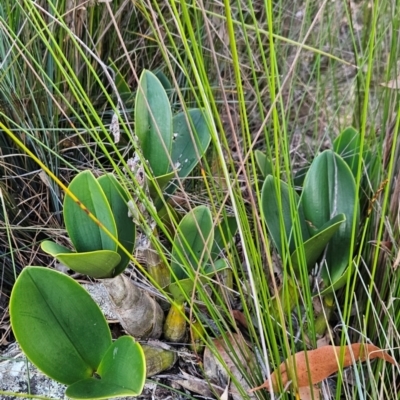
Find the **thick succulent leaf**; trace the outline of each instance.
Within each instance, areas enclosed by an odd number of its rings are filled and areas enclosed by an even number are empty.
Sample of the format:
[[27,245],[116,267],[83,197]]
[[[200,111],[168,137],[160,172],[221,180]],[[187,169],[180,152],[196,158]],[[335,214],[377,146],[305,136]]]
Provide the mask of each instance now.
[[46,240],[41,243],[41,246],[42,250],[56,258],[58,254],[73,254],[75,253],[71,250],[63,246],[51,241],[47,240]]
[[200,160],[206,151],[210,143],[211,135],[205,118],[201,109],[190,109],[188,113],[182,112],[173,117],[173,128],[174,136],[171,156],[174,166],[177,170],[177,174],[181,178],[187,177]]
[[259,150],[255,150],[255,153],[254,153],[257,165],[261,173],[263,178],[265,178],[273,172],[272,168],[272,164],[271,162],[264,153]]
[[167,287],[171,295],[177,303],[181,304],[185,302],[187,298],[192,296],[195,286],[195,282],[200,282],[206,284],[209,279],[209,277],[221,271],[228,269],[229,265],[225,259],[219,259],[212,264],[208,264],[203,267],[201,273],[196,279],[192,278],[186,278],[172,283]]
[[97,372],[101,379],[91,378],[77,382],[67,388],[66,395],[71,398],[76,399],[106,399],[123,396],[137,396],[142,392],[145,381],[145,375],[146,371],[144,353],[139,343],[129,336],[122,336],[111,345],[102,360]]
[[[346,219],[344,214],[338,214],[333,218],[326,224],[313,236],[309,239],[303,244],[304,248],[304,252],[306,265],[308,271],[315,267],[316,262],[322,253],[329,241],[340,226]],[[294,270],[299,272],[300,268],[300,264],[302,261],[301,255],[301,251],[298,247],[291,256],[292,265]]]
[[160,70],[156,71],[153,71],[154,74],[160,82],[168,94],[173,88],[171,83],[165,74]]
[[299,296],[300,296],[299,287],[289,276],[288,278],[284,280],[283,285],[279,289],[278,294],[271,298],[268,311],[275,321],[280,321],[280,314],[279,309],[281,306],[285,315],[289,315],[298,302]]
[[205,265],[202,270],[203,274],[209,276],[226,269],[230,267],[225,259],[219,259],[215,261],[213,262],[215,263]]
[[355,208],[356,190],[355,183],[353,175],[348,166],[340,156],[331,151],[327,150],[322,153],[313,161],[305,180],[302,198],[302,202],[305,216],[308,222],[317,229],[319,229],[336,215],[343,213],[347,220],[341,224],[339,228],[330,240],[326,253],[326,264],[329,270],[329,275],[326,267],[322,271],[322,276],[326,285],[331,283],[329,276],[330,274],[333,283],[341,276],[348,265],[351,247],[353,219],[356,218],[356,228],[358,227],[359,217],[359,209],[358,204]]
[[174,240],[172,252],[171,268],[178,280],[184,279],[190,276],[186,270],[186,266],[190,267],[196,272],[201,265],[205,264],[209,258],[211,249],[213,242],[214,232],[212,218],[210,210],[205,206],[198,206],[189,212],[181,221],[178,227]]
[[214,229],[214,239],[211,251],[211,258],[214,260],[219,256],[221,252],[225,247],[225,245],[229,245],[236,233],[238,227],[237,222],[235,217],[228,217],[222,220]]
[[179,223],[182,218],[182,217],[173,206],[169,203],[164,203],[162,207],[158,210],[158,216],[162,222],[165,228],[173,238],[176,228],[176,224]]
[[182,304],[187,301],[186,300],[187,298],[191,298],[194,289],[195,283],[193,279],[191,278],[185,278],[187,279],[182,279],[176,282],[171,283],[168,288],[168,292],[169,291],[171,295],[178,304]]
[[[127,193],[117,180],[112,174],[107,174],[100,177],[98,181],[104,192],[112,211],[116,225],[119,244],[129,252],[129,254],[132,254],[135,246],[135,236],[136,232],[135,225],[132,219],[128,217],[128,208],[127,204],[129,200],[129,196]],[[121,259],[119,263],[115,268],[113,275],[113,277],[123,272],[127,266],[130,260],[130,258],[119,245],[117,251]]]
[[300,168],[295,174],[293,180],[294,186],[296,190],[296,191],[300,191],[300,190],[303,186],[305,178],[310,166],[308,164],[307,166]]
[[[64,220],[68,234],[77,252],[87,252],[99,250],[106,250],[117,251],[117,246],[114,242],[104,231],[100,225],[93,221],[83,209],[67,194],[64,201]],[[68,188],[78,199],[98,220],[114,237],[117,237],[117,231],[113,215],[107,199],[100,185],[90,171],[83,171],[76,176],[71,182]]]
[[355,271],[355,265],[353,262],[352,264],[346,268],[341,276],[334,281],[331,285],[327,287],[319,293],[315,294],[323,297],[336,291],[345,286],[348,280]]
[[170,172],[166,174],[153,179],[147,176],[147,181],[151,198],[152,198],[155,206],[158,211],[165,205],[165,200],[162,198],[163,196],[160,197],[159,192],[163,193],[163,191],[168,185],[175,176],[175,172]]
[[169,157],[171,153],[172,141],[172,116],[170,104],[164,88],[155,75],[149,71],[144,70],[140,78],[139,87],[137,91],[135,106],[135,132],[138,138],[144,158],[148,161],[154,175],[156,177],[166,174],[170,168],[170,162]]
[[75,271],[92,277],[97,279],[111,277],[116,267],[120,262],[120,257],[118,253],[110,250],[101,250],[90,252],[75,253],[62,246],[50,241],[43,241],[41,246],[44,251],[50,254],[67,267]]
[[[290,191],[292,191],[292,195],[297,205],[297,213],[300,223],[302,238],[303,242],[309,239],[309,233],[305,219],[302,206],[298,194],[284,182],[280,180],[280,194],[281,208],[279,204],[278,192],[276,187],[277,183],[277,179],[269,174],[265,180],[262,189],[261,199],[262,203],[262,209],[264,218],[271,236],[279,253],[283,256],[283,248],[282,237],[284,234],[289,244],[290,253],[293,253],[295,249],[295,244],[293,230],[293,221],[291,216],[290,199]],[[282,236],[281,222],[281,217],[283,221],[285,230]]]
[[98,368],[103,357],[111,344],[111,335],[106,321],[100,309],[87,292],[76,282],[71,278],[56,271],[40,267],[28,267],[23,270],[14,286],[10,301],[10,309],[11,323],[14,334],[20,346],[31,362],[47,375],[53,379],[65,384],[70,384],[91,377]]
[[350,168],[355,178],[357,175],[358,166],[360,154],[360,149],[361,137],[359,133],[353,128],[349,127],[342,132],[335,140],[333,144],[334,151],[339,155],[340,155]]

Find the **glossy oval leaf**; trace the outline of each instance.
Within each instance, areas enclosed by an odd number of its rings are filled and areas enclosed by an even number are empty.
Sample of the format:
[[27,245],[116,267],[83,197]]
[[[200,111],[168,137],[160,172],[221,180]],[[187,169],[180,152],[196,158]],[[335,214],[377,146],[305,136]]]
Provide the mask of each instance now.
[[209,276],[213,275],[218,272],[222,271],[229,268],[229,265],[226,259],[221,258],[215,261],[211,264],[209,264],[205,265],[202,269],[203,274]]
[[205,118],[201,109],[191,109],[186,112],[182,112],[173,117],[173,128],[174,136],[171,156],[173,163],[176,168],[177,173],[180,178],[187,177],[200,160],[205,153],[211,141],[211,135]]
[[271,298],[268,311],[273,318],[278,322],[280,321],[280,314],[279,309],[281,306],[285,315],[290,315],[294,307],[298,304],[300,293],[300,289],[298,285],[289,277],[285,279],[282,285],[279,289],[278,294]]
[[144,386],[146,370],[144,354],[140,345],[131,336],[122,336],[111,345],[102,360],[97,372],[101,379],[92,378],[86,379],[75,383],[67,388],[66,395],[71,398],[76,399],[105,399],[123,396],[138,396],[142,391]]
[[336,138],[333,144],[334,151],[343,158],[351,170],[355,178],[357,176],[358,166],[360,154],[360,149],[361,137],[359,133],[352,127],[348,127]]
[[211,249],[213,244],[214,233],[212,217],[209,209],[205,206],[198,206],[189,212],[181,221],[178,227],[174,240],[172,252],[171,268],[178,280],[184,279],[190,276],[186,268],[191,268],[196,272],[201,265],[205,264],[209,258]]
[[139,85],[136,96],[134,116],[135,120],[135,133],[138,138],[144,158],[148,161],[154,175],[156,177],[166,174],[169,170],[170,166],[170,158],[172,143],[172,116],[170,104],[164,88],[155,75],[149,71],[144,70],[140,78]]
[[[117,246],[111,238],[105,232],[100,225],[93,221],[83,209],[67,194],[64,201],[64,219],[66,228],[69,236],[77,252],[87,252],[99,250],[106,250],[117,251]],[[98,220],[114,237],[117,237],[117,231],[115,221],[107,199],[100,185],[90,171],[82,171],[71,182],[68,188],[78,199]]]
[[162,191],[169,186],[168,185],[175,176],[175,172],[170,172],[166,174],[153,179],[153,178],[146,176],[150,195],[153,200],[155,206],[158,211],[165,205],[165,201],[161,195],[159,194],[164,192]]
[[194,280],[191,278],[186,278],[172,283],[168,286],[168,290],[173,298],[174,298],[175,302],[179,304],[182,304],[192,297],[193,292],[195,284]]
[[322,292],[315,294],[323,297],[336,291],[340,289],[344,286],[345,286],[348,280],[352,276],[355,271],[355,266],[354,262],[348,267],[347,267],[341,276],[329,286],[327,286],[324,290],[320,291]]
[[127,204],[130,199],[126,191],[112,174],[106,174],[97,179],[103,190],[108,201],[116,224],[117,234],[119,245],[117,251],[120,257],[120,262],[115,268],[112,276],[115,276],[123,272],[129,263],[130,257],[121,249],[124,248],[130,254],[134,252],[136,232],[135,224],[132,219],[128,217],[128,208]]
[[160,70],[156,71],[152,71],[168,94],[173,90],[172,84],[171,83],[165,74]]
[[[305,261],[306,265],[308,271],[315,267],[316,262],[322,253],[329,241],[345,220],[346,219],[344,214],[339,214],[333,218],[319,230],[316,234],[306,241],[303,245],[303,249],[305,257]],[[300,249],[298,247],[291,256],[291,260],[293,268],[296,272],[300,270],[300,264],[302,261]]]
[[[297,212],[301,228],[301,233],[303,242],[308,240],[310,236],[300,200],[298,194],[284,182],[280,180],[280,197],[281,205],[279,205],[278,191],[276,187],[277,179],[270,174],[265,180],[262,189],[261,197],[263,216],[273,241],[280,255],[283,256],[283,245],[282,238],[286,236],[286,240],[289,244],[290,253],[295,252],[295,243],[293,235],[293,221],[291,216],[290,197],[290,190],[298,207]],[[281,217],[285,230],[282,236]]]
[[111,277],[115,269],[120,262],[120,257],[118,253],[110,250],[101,250],[90,252],[75,253],[62,246],[50,241],[43,241],[41,247],[44,251],[50,254],[67,267],[75,271],[92,277],[98,279]]
[[111,344],[111,335],[106,321],[100,309],[87,292],[76,282],[71,278],[56,271],[40,267],[26,267],[17,279],[12,292],[10,302],[10,312],[12,329],[17,340],[22,349],[32,363],[48,376],[55,380],[65,384],[71,384],[83,379],[90,378],[98,368],[103,357]]
[[214,232],[214,239],[211,251],[211,258],[214,260],[219,256],[221,252],[225,247],[231,243],[237,231],[238,226],[237,221],[235,217],[226,217],[215,227]]
[[293,183],[297,192],[300,192],[303,186],[305,178],[310,166],[308,165],[303,167],[302,167],[296,171],[296,172],[293,178]]
[[359,209],[358,204],[355,208],[356,190],[355,183],[353,175],[348,166],[340,156],[329,150],[326,150],[317,157],[313,162],[306,176],[302,197],[302,202],[305,216],[311,225],[319,229],[336,215],[341,213],[345,215],[347,221],[343,222],[331,239],[326,254],[326,263],[329,273],[324,267],[322,271],[322,276],[326,285],[336,281],[343,273],[349,264],[352,235],[353,218],[356,218],[356,228],[358,228],[359,216]]
[[[195,286],[195,282],[194,278],[186,278],[172,283],[168,286],[168,290],[171,295],[177,303],[181,304],[185,302],[189,298],[192,296]],[[216,261],[215,260],[214,265],[209,264],[205,265],[202,269],[202,274],[196,278],[198,282],[205,284],[209,281],[209,277],[215,274],[224,270],[229,269],[229,265],[225,259],[220,259]]]

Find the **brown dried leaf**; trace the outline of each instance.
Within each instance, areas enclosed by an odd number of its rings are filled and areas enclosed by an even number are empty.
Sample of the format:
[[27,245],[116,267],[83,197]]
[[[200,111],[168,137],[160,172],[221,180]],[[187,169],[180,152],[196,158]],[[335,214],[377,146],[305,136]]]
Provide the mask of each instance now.
[[[234,382],[229,383],[231,377],[226,370],[221,364],[218,359],[208,347],[205,349],[203,362],[205,374],[210,381],[224,387],[229,384],[230,394],[233,400],[240,400],[243,398],[235,384],[237,384],[246,391],[251,390],[241,370],[237,367],[236,363],[239,362],[245,369],[248,375],[252,373],[252,368],[255,364],[255,357],[242,336],[238,334],[226,334],[225,338],[222,336],[213,340],[214,346],[230,371],[230,374],[236,378]],[[255,395],[251,395],[248,399],[255,399]],[[226,344],[225,340],[229,340],[230,346]]]
[[[325,379],[329,376],[338,371],[341,358],[341,352],[343,352],[343,363],[341,364],[343,368],[347,367],[353,364],[353,359],[357,361],[366,361],[367,359],[382,358],[396,366],[396,361],[387,353],[376,346],[371,344],[355,343],[342,349],[342,346],[324,346],[314,350],[297,352],[293,357],[283,362],[271,375],[270,379],[264,382],[264,384],[250,391],[253,391],[265,388],[270,391],[279,392],[279,382],[278,373],[280,376],[283,388],[292,380],[296,380],[298,388],[309,387],[318,383]],[[296,364],[296,378],[289,369],[291,364]]]
[[242,311],[237,310],[233,310],[232,309],[231,314],[237,323],[247,329],[248,329],[248,324],[245,316]]

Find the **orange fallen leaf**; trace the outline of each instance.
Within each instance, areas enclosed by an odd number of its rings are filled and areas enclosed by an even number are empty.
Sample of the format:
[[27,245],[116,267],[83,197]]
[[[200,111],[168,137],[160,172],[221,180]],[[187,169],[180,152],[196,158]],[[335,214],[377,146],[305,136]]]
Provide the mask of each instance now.
[[300,399],[303,400],[315,400],[320,398],[320,391],[319,387],[314,386],[312,387],[299,387],[298,390],[298,394]]
[[261,386],[251,389],[251,392],[262,389],[277,392],[279,391],[279,383],[278,373],[281,378],[282,386],[285,387],[290,381],[294,380],[293,372],[287,370],[291,362],[296,365],[296,380],[298,388],[307,387],[320,382],[329,376],[338,371],[341,358],[341,350],[343,353],[343,368],[347,367],[353,364],[353,359],[357,361],[365,361],[368,359],[380,358],[396,365],[396,361],[387,353],[376,346],[371,344],[354,343],[344,349],[340,346],[333,346],[327,345],[314,350],[298,352],[289,360],[284,361],[271,375],[270,379],[264,382]]

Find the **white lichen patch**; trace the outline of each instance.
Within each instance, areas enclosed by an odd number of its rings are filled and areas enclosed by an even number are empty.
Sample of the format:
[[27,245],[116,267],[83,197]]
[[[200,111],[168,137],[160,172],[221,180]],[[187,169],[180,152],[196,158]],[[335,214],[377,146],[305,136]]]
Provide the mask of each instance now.
[[102,311],[105,316],[107,320],[117,320],[118,318],[113,309],[113,306],[109,297],[107,290],[102,283],[95,283],[93,284],[83,284],[82,287],[89,293],[92,298],[98,305]]
[[[3,391],[20,394],[29,392],[34,395],[50,397],[60,399],[68,399],[65,395],[66,386],[56,382],[49,378],[39,371],[26,359],[18,345],[14,343],[8,347],[7,351],[1,354],[0,363],[0,389]],[[2,395],[2,399],[9,399],[18,398],[11,395]]]

